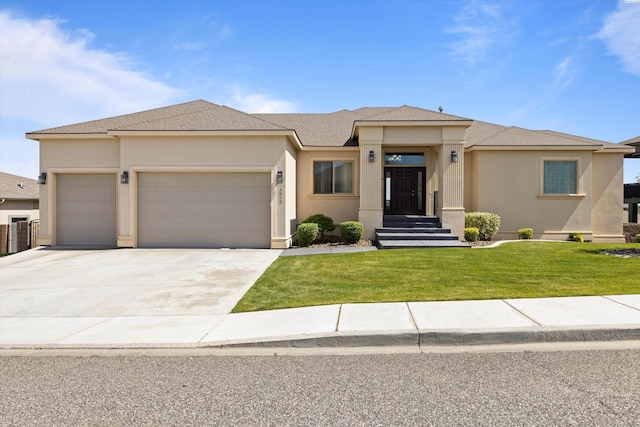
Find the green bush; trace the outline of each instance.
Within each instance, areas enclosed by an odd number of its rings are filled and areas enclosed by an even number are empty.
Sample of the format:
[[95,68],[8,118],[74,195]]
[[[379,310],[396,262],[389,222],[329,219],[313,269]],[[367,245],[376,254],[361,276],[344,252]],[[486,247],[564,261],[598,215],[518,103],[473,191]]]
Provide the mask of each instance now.
[[332,218],[323,214],[315,214],[308,217],[302,222],[303,224],[308,223],[313,223],[317,224],[322,238],[324,231],[329,232],[334,230],[335,226]]
[[636,234],[635,239],[636,237],[636,242],[639,243],[640,243],[640,234]]
[[364,228],[362,223],[354,221],[348,221],[340,223],[340,234],[341,240],[348,244],[357,243],[362,238]]
[[569,240],[571,241],[580,242],[580,243],[584,242],[583,237],[581,233],[574,232],[569,234]]
[[496,214],[484,212],[470,212],[465,214],[465,228],[475,227],[479,229],[479,240],[486,241],[490,241],[497,233],[500,226],[501,218]]
[[533,229],[531,228],[521,228],[523,229],[519,229],[518,232],[519,239],[531,239],[533,235]]
[[464,235],[465,241],[470,242],[476,242],[478,239],[479,233],[479,229],[475,227],[469,227],[464,229]]
[[316,239],[318,232],[318,224],[314,223],[303,223],[298,226],[297,233],[297,237],[299,246],[304,247],[308,246]]

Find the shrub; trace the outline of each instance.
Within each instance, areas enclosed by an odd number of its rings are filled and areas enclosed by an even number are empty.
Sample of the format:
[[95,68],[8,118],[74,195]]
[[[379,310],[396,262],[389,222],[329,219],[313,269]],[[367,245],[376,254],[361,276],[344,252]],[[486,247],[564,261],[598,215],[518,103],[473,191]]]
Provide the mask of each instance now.
[[581,233],[574,232],[569,234],[569,240],[571,241],[580,242],[580,243],[584,242],[583,237]]
[[635,239],[636,237],[636,242],[639,243],[640,243],[640,234],[636,234]]
[[347,244],[351,244],[356,243],[360,240],[363,234],[363,224],[359,222],[353,221],[348,221],[340,223],[340,236],[342,240]]
[[308,217],[302,222],[303,224],[308,223],[313,223],[317,224],[322,238],[324,231],[329,232],[334,230],[335,226],[332,218],[323,214],[315,214]]
[[479,240],[486,241],[492,240],[497,233],[500,226],[501,218],[496,214],[484,212],[470,212],[465,214],[465,228],[474,227],[479,229]]
[[518,232],[519,239],[531,239],[533,235],[533,229],[531,228],[521,228],[523,229],[519,229]]
[[464,235],[465,241],[470,242],[476,242],[478,239],[479,233],[479,229],[475,227],[469,227],[464,229]]
[[318,232],[318,224],[314,223],[303,223],[298,226],[297,233],[298,244],[302,247],[308,246],[316,239]]

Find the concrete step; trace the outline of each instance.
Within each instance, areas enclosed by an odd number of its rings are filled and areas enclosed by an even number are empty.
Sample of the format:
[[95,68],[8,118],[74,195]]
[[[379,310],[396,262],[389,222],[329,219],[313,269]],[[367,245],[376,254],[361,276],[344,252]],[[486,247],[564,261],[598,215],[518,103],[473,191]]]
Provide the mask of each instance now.
[[375,233],[440,233],[444,234],[451,233],[452,230],[438,227],[416,227],[412,228],[404,227],[384,227],[382,228],[377,228]]
[[448,233],[428,233],[406,232],[407,233],[395,232],[391,233],[385,232],[376,232],[376,240],[444,240],[458,240],[458,236]]
[[434,226],[439,226],[439,218],[437,217],[416,215],[385,215],[383,220],[383,224],[386,228],[387,226],[392,227],[397,226],[399,227]]
[[380,249],[409,249],[428,248],[461,247],[469,248],[470,246],[466,243],[455,240],[377,240],[377,247]]
[[417,222],[411,223],[393,222],[389,222],[385,221],[383,224],[383,228],[441,228],[442,226],[441,222]]

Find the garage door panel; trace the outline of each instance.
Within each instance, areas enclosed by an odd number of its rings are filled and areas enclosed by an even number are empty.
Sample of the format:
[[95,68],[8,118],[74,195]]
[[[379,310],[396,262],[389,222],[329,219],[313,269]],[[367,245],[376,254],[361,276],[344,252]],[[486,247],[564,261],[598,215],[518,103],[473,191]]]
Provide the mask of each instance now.
[[270,173],[139,173],[138,206],[138,245],[144,247],[230,247],[265,248],[270,247],[271,199]]
[[57,174],[56,184],[57,244],[66,245],[116,246],[116,174]]

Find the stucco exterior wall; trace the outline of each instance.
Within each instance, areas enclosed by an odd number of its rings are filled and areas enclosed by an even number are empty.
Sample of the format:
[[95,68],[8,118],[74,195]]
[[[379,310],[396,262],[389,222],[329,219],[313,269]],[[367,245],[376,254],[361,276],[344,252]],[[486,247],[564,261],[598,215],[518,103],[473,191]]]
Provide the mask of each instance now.
[[[358,213],[360,194],[360,169],[359,150],[355,149],[331,150],[322,149],[316,150],[308,149],[297,153],[297,223],[301,222],[310,215],[320,213],[330,216],[336,225],[341,222],[358,220]],[[353,194],[327,194],[317,195],[313,194],[313,161],[354,161]]]
[[[123,247],[136,247],[137,209],[137,173],[146,172],[267,172],[271,174],[272,186],[271,208],[272,212],[272,247],[287,247],[291,243],[292,225],[295,221],[296,199],[296,149],[283,135],[265,136],[254,135],[236,136],[221,135],[183,136],[134,136],[124,136],[89,139],[45,139],[41,141],[41,170],[48,173],[47,184],[40,187],[41,213],[41,245],[57,244],[52,229],[56,223],[54,202],[56,197],[56,174],[61,173],[96,173],[105,172],[121,174],[124,170],[129,172],[129,184],[117,184],[117,245]],[[286,178],[283,184],[276,184],[277,171],[281,171]]]
[[39,219],[39,204],[37,200],[6,200],[0,204],[0,224],[9,224],[12,222],[12,218],[17,217],[24,217],[28,218],[28,221]]
[[620,219],[620,213],[623,208],[624,189],[623,180],[623,158],[620,154],[600,153],[594,153],[592,160],[592,210],[593,242],[609,242],[624,243],[623,230],[623,223]]
[[[501,225],[497,239],[517,238],[517,230],[521,228],[534,228],[534,238],[555,239],[566,239],[569,232],[582,232],[585,238],[591,241],[594,231],[591,211],[593,194],[592,185],[593,180],[592,151],[520,151],[477,150],[471,153],[471,173],[467,172],[465,176],[467,188],[465,198],[466,212],[483,211],[497,213],[501,218]],[[578,160],[578,195],[543,195],[543,160]]]
[[40,171],[48,174],[47,183],[40,186],[39,198],[40,202],[40,233],[37,240],[40,245],[47,245],[56,244],[52,228],[56,221],[55,205],[56,193],[56,173],[85,173],[115,172],[119,169],[120,147],[119,141],[115,138],[106,137],[98,138],[40,139]]

